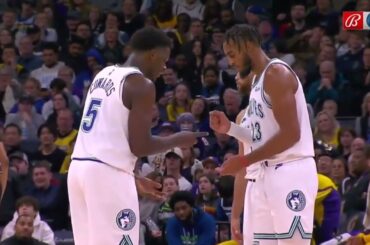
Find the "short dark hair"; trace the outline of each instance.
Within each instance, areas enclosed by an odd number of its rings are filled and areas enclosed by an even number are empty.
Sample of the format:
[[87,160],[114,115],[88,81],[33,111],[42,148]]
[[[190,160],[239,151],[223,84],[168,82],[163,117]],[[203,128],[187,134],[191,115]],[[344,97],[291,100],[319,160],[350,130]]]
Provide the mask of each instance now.
[[203,77],[208,71],[212,71],[216,74],[220,73],[219,72],[219,69],[216,67],[218,66],[210,65],[206,67],[205,67],[203,71]]
[[262,40],[261,36],[258,31],[254,26],[246,24],[237,24],[239,25],[235,25],[228,30],[225,34],[225,42],[228,43],[231,41],[238,45],[239,49],[240,48],[240,44],[244,42],[251,42],[259,46],[261,46]]
[[37,136],[40,137],[41,135],[41,133],[44,128],[48,129],[48,130],[55,138],[55,140],[58,136],[58,133],[56,128],[49,124],[46,123],[42,125],[38,128],[37,132]]
[[183,201],[187,203],[192,207],[196,206],[195,205],[195,201],[193,196],[190,192],[186,191],[176,191],[172,196],[169,202],[169,205],[173,211],[176,204],[177,203]]
[[31,206],[32,206],[35,211],[38,212],[39,210],[39,203],[37,199],[31,196],[24,196],[20,198],[16,201],[16,210],[18,211],[20,207],[24,205]]
[[34,217],[32,217],[29,215],[21,215],[19,216],[18,216],[16,220],[16,224],[18,224],[19,220],[22,218],[32,218],[30,219],[34,220]]
[[49,162],[45,160],[40,161],[36,162],[33,168],[34,171],[37,168],[44,168],[49,172],[51,172],[51,165],[53,165]]
[[57,43],[53,42],[46,42],[42,44],[42,51],[47,50],[51,50],[58,54],[59,52],[59,47]]
[[18,125],[14,123],[9,123],[11,124],[6,125],[4,129],[5,132],[8,128],[16,128],[17,132],[21,135],[22,134],[22,130],[21,129]]
[[131,46],[134,51],[147,51],[152,50],[156,48],[160,48],[171,47],[171,39],[162,31],[156,28],[152,27],[145,27],[135,32],[132,37],[130,42]]

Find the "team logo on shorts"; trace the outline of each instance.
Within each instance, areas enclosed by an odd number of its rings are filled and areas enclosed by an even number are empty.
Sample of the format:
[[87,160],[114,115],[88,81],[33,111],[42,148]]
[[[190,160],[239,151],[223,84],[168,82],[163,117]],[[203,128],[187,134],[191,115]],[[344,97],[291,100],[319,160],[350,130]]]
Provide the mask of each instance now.
[[130,209],[126,209],[122,210],[118,213],[116,218],[116,222],[119,228],[125,231],[128,231],[132,229],[135,225],[136,221],[136,216],[134,212]]
[[301,211],[305,208],[306,202],[305,196],[304,196],[303,192],[298,190],[294,190],[289,193],[286,199],[287,206],[293,211],[297,212]]

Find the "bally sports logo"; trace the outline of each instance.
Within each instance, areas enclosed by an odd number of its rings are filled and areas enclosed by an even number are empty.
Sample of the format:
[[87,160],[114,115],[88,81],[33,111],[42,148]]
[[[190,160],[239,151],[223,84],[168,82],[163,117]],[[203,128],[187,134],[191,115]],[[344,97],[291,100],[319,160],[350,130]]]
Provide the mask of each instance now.
[[342,25],[344,30],[370,30],[370,12],[358,11],[344,11],[342,17]]

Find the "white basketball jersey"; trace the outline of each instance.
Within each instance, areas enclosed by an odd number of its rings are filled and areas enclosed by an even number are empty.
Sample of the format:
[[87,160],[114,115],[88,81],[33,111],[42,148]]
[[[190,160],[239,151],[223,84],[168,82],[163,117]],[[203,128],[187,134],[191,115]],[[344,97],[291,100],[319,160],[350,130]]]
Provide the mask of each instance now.
[[250,96],[248,112],[249,129],[251,130],[252,139],[251,148],[252,151],[262,146],[278,132],[279,127],[273,113],[269,97],[264,91],[264,78],[267,68],[272,64],[280,64],[285,66],[290,69],[295,76],[298,82],[298,88],[295,94],[295,98],[297,105],[297,113],[301,136],[299,141],[290,148],[274,156],[270,159],[265,159],[270,163],[274,164],[297,160],[314,156],[313,140],[307,106],[302,86],[294,72],[286,63],[278,59],[272,59],[266,67],[258,79],[253,81]]
[[89,160],[107,164],[130,172],[134,169],[137,158],[130,150],[128,139],[128,125],[129,109],[125,107],[122,100],[123,86],[128,75],[133,74],[142,74],[138,69],[130,67],[122,67],[114,65],[105,68],[96,75],[88,90],[82,119],[77,139],[72,156],[72,159],[84,161]]

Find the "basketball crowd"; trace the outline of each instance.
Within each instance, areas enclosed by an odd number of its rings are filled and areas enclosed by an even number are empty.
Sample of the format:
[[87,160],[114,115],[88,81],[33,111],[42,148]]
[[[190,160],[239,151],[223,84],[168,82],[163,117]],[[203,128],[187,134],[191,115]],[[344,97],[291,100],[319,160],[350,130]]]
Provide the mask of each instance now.
[[[58,244],[72,239],[66,180],[72,152],[82,114],[84,98],[94,75],[107,65],[125,62],[130,53],[129,39],[135,31],[145,26],[152,26],[162,29],[173,41],[171,57],[161,78],[156,81],[157,103],[153,108],[152,121],[152,134],[166,136],[181,130],[210,131],[210,136],[202,139],[192,148],[175,148],[171,151],[146,157],[138,163],[137,173],[162,183],[167,200],[158,203],[144,197],[140,199],[140,244],[199,245],[213,245],[219,242],[230,240],[229,222],[233,195],[233,177],[218,177],[214,169],[226,159],[239,153],[236,139],[212,132],[209,127],[208,111],[215,109],[223,110],[230,120],[234,121],[237,115],[248,103],[248,98],[237,93],[235,81],[236,70],[228,66],[222,47],[225,30],[236,24],[247,23],[256,27],[263,38],[263,48],[271,58],[279,58],[292,66],[304,88],[314,136],[319,183],[315,214],[315,227],[313,243],[320,244],[340,234],[356,237],[358,244],[367,244],[367,232],[370,227],[370,194],[368,190],[370,175],[370,54],[369,31],[344,31],[341,26],[341,13],[345,10],[370,11],[370,2],[366,0],[348,0],[344,1],[322,0],[263,1],[241,0],[116,0],[115,9],[101,7],[88,0],[1,0],[0,7],[0,109],[1,138],[5,145],[10,162],[10,175],[6,192],[0,207],[1,244],[15,244],[26,237],[32,237],[42,244]],[[187,203],[184,213],[173,212],[174,205],[181,200]],[[125,191],[122,185],[117,191]]]

